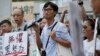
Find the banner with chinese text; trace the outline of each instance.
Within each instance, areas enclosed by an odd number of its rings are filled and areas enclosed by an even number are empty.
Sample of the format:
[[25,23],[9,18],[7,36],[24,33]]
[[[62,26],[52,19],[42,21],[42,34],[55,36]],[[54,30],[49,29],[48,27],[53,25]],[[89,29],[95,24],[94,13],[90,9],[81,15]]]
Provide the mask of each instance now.
[[9,56],[20,55],[27,55],[27,41],[28,37],[27,39],[28,33],[25,31],[20,31],[22,32],[17,32],[7,33],[4,35],[4,39],[3,52],[5,56]]

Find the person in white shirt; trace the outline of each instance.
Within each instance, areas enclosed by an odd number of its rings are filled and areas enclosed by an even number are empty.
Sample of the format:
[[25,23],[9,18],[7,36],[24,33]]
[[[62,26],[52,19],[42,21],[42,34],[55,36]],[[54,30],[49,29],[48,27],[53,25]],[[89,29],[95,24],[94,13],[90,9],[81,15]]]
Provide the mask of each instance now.
[[[47,2],[47,4],[46,2],[43,8],[43,16],[47,21],[47,23],[44,27],[42,31],[42,33],[40,39],[38,37],[37,40],[38,38],[37,43],[40,48],[41,48],[43,44],[43,48],[44,48],[46,52],[46,56],[58,56],[57,53],[57,43],[58,43],[64,47],[69,48],[70,48],[71,44],[70,40],[70,36],[68,32],[68,30],[64,24],[60,22],[55,21],[55,18],[54,20],[56,13],[57,15],[58,10],[58,6],[55,4],[51,2]],[[51,30],[52,28],[52,32]],[[48,45],[47,43],[48,41]]]
[[21,8],[17,8],[13,10],[12,15],[12,16],[14,20],[17,25],[17,28],[16,26],[15,31],[25,31],[27,27],[27,21],[25,21],[24,16],[24,12]]
[[[83,30],[84,36],[88,39],[84,40],[84,50],[85,56],[93,56],[94,54],[94,41],[93,37],[94,33],[95,22],[91,19],[88,19],[84,21],[83,24]],[[96,46],[96,50],[100,50],[100,39],[97,38]]]
[[[27,56],[27,55],[31,55],[32,53],[30,54],[30,52],[32,52],[33,49],[30,47],[34,45],[32,43],[34,43],[35,33],[32,32],[35,32],[33,28],[28,28],[29,24],[32,23],[32,21],[29,22],[29,21],[27,21],[24,19],[24,11],[21,8],[16,8],[13,10],[13,12],[12,12],[12,16],[16,24],[17,24],[17,27],[15,27],[14,32],[17,32],[17,31],[27,31],[28,32],[28,48],[27,49],[28,49],[28,54],[26,55]],[[31,38],[30,36],[32,36]],[[33,34],[32,33],[33,33]],[[33,35],[34,35],[34,36]],[[30,50],[31,49],[31,50]]]

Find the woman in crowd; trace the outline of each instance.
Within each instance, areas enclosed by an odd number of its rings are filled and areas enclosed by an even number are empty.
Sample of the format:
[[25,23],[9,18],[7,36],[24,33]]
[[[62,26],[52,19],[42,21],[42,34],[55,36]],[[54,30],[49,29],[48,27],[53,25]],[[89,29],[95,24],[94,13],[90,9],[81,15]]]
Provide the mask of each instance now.
[[[83,23],[83,30],[84,36],[88,39],[84,40],[84,48],[85,56],[93,56],[94,50],[94,40],[93,35],[94,37],[94,32],[95,22],[91,19],[86,19]],[[100,41],[97,37],[96,44],[96,50],[100,50]],[[98,55],[98,54],[97,53],[97,55]]]

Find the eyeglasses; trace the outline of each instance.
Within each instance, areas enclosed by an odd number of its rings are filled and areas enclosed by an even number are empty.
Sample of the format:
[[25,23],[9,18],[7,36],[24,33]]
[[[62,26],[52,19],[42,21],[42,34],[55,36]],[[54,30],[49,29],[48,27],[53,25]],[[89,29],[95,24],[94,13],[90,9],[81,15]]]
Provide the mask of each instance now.
[[54,9],[49,8],[47,9],[43,9],[43,11],[52,11]]

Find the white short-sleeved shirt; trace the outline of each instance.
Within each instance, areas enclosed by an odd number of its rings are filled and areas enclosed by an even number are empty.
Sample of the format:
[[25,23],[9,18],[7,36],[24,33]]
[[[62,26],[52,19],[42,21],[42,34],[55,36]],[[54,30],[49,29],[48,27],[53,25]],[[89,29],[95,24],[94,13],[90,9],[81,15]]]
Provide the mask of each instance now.
[[[51,26],[45,25],[42,32],[41,37],[41,41],[43,45],[43,47],[46,51],[47,56],[57,56],[57,46],[55,41],[50,37],[46,50],[45,48],[49,34],[50,34],[52,26],[57,22],[55,21],[54,22]],[[55,32],[56,30],[56,35],[57,37],[65,40],[69,40],[70,42],[71,39],[67,29],[65,25],[59,22],[58,21],[57,23],[53,29]]]
[[[88,42],[87,38],[85,41],[84,39],[84,50],[85,56],[93,56],[94,50],[94,40],[93,40],[89,42]],[[100,50],[100,40],[98,38],[96,41],[96,50]]]

